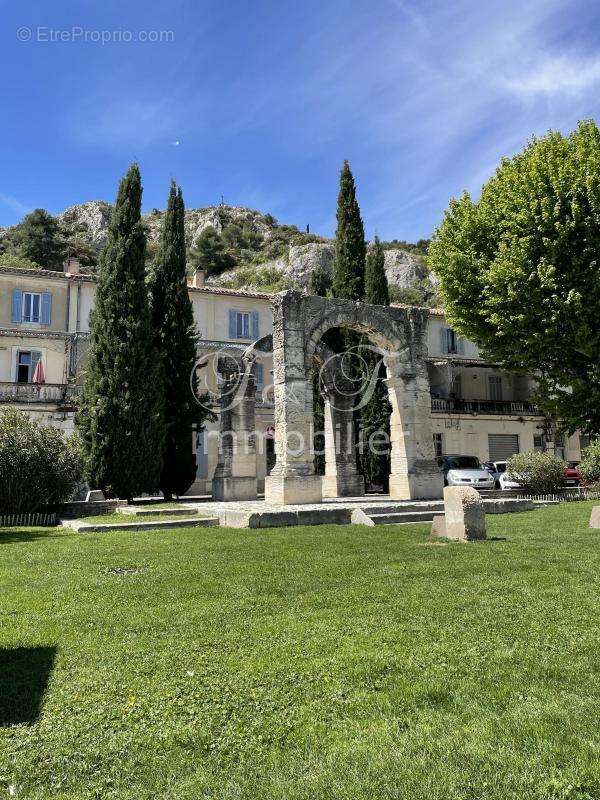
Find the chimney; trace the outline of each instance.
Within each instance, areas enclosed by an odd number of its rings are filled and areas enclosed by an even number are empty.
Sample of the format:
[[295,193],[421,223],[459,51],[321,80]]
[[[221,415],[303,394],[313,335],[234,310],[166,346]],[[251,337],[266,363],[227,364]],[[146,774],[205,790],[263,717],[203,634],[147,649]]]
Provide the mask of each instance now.
[[64,270],[65,274],[74,276],[80,274],[81,270],[81,266],[79,261],[76,257],[70,256],[64,261]]
[[201,288],[205,286],[205,270],[201,269],[197,269],[192,276],[191,285],[194,288]]

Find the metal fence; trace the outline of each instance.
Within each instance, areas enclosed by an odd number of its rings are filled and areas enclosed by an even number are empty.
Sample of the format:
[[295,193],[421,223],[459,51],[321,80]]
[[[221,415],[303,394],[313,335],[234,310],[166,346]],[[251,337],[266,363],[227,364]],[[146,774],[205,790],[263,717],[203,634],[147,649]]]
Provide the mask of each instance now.
[[57,523],[57,516],[56,512],[35,512],[33,513],[26,513],[0,514],[0,527],[35,526],[55,526]]

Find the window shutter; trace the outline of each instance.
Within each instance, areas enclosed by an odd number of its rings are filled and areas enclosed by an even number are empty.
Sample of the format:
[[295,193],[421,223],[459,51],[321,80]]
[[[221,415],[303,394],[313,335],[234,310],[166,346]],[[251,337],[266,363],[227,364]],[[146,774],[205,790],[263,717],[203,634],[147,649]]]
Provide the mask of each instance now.
[[197,432],[196,437],[196,478],[208,478],[208,462],[207,441],[205,437],[205,430]]
[[233,309],[229,309],[229,338],[234,339],[238,338],[237,336],[236,321],[236,311]]
[[31,350],[31,361],[30,376],[30,380],[33,380],[34,373],[37,365],[40,360],[42,355],[41,351]]
[[259,316],[258,312],[252,312],[251,315],[251,333],[250,331],[251,338],[255,340],[259,338]]
[[464,339],[458,337],[456,338],[457,348],[457,353],[460,355],[464,355],[465,351],[465,343]]
[[42,295],[41,320],[41,324],[46,325],[51,325],[51,317],[52,295],[48,292],[43,292]]
[[441,327],[440,332],[440,346],[441,352],[445,354],[449,352],[448,343],[448,332],[447,334],[448,329],[445,327]]
[[13,323],[22,323],[22,317],[23,291],[19,289],[14,289],[12,293],[12,312],[11,319]]
[[255,381],[256,386],[258,389],[262,389],[264,384],[264,375],[263,364],[255,362],[253,366],[253,370]]

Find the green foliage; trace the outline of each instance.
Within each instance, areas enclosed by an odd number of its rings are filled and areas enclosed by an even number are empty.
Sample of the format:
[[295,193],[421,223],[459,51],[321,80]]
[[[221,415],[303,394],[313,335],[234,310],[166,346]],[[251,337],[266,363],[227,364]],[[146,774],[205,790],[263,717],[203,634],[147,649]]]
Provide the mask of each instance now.
[[357,200],[354,179],[347,160],[345,161],[340,175],[340,186],[337,205],[337,226],[335,240],[335,253],[333,275],[332,293],[334,297],[355,300],[363,300],[364,292],[365,263],[366,249],[363,224]]
[[596,484],[600,483],[600,437],[589,444],[582,453],[582,458],[578,467],[586,484]]
[[195,479],[196,463],[192,448],[193,427],[202,428],[207,411],[197,401],[197,388],[195,370],[197,339],[192,306],[187,288],[185,230],[185,209],[181,190],[172,181],[162,229],[159,250],[149,276],[152,322],[156,349],[162,369],[164,392],[164,412],[165,434],[159,487],[167,499],[185,493]]
[[226,250],[224,242],[221,236],[213,226],[208,226],[199,235],[194,246],[189,253],[189,259],[191,264],[194,269],[201,269],[205,270],[207,276],[219,274],[224,271],[233,267],[236,263],[234,256]]
[[428,280],[415,281],[411,286],[405,287],[400,287],[396,285],[389,286],[390,303],[396,303],[431,308],[439,307],[442,303],[436,290]]
[[317,264],[311,273],[309,287],[309,292],[314,295],[325,297],[330,296],[332,287],[332,276],[319,264]]
[[162,368],[154,344],[145,274],[145,236],[140,214],[142,188],[138,166],[134,163],[122,180],[109,228],[107,245],[101,255],[95,306],[90,319],[90,345],[81,405],[77,418],[85,449],[89,480],[93,488],[101,488],[107,496],[129,499],[138,494],[158,489],[164,437]]
[[64,233],[58,221],[43,209],[36,209],[29,214],[16,226],[10,231],[10,243],[24,259],[39,264],[43,269],[61,271],[66,252]]
[[228,288],[237,289],[251,288],[265,292],[274,293],[291,288],[291,282],[289,278],[274,266],[269,266],[261,267],[250,264],[239,267],[231,278],[221,281],[220,285]]
[[401,249],[416,255],[425,256],[427,255],[430,243],[430,239],[420,239],[415,243],[411,243],[404,240],[399,240],[396,239],[382,242],[382,246],[385,250],[392,249]]
[[34,512],[54,506],[71,498],[82,475],[82,462],[78,439],[74,436],[66,440],[60,430],[32,421],[24,412],[13,409],[0,409],[0,513]]
[[385,254],[379,238],[375,236],[373,244],[368,249],[366,258],[365,279],[365,302],[374,305],[381,305],[388,306],[390,302],[388,282],[385,270]]
[[550,452],[526,451],[512,455],[507,464],[507,474],[514,479],[524,488],[534,493],[550,493],[561,487],[564,483],[564,474],[565,464],[561,459]]
[[578,429],[591,434],[600,433],[600,246],[600,132],[593,121],[582,122],[568,138],[555,131],[531,141],[522,153],[504,161],[484,187],[478,202],[465,193],[459,200],[453,200],[429,249],[428,264],[441,279],[442,296],[449,321],[460,334],[475,341],[487,357],[516,372],[535,372],[541,380],[536,403],[565,422],[570,432]]
[[0,254],[0,266],[10,268],[24,269],[37,270],[41,269],[40,265],[27,259],[15,252],[5,252]]

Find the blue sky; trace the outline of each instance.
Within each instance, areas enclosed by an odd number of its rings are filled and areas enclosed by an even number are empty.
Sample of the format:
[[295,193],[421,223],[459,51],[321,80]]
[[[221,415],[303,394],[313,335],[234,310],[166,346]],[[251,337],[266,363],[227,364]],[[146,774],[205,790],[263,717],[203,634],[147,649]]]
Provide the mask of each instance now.
[[[502,157],[518,151],[530,135],[555,127],[565,132],[600,111],[600,4],[594,2],[433,0],[303,0],[295,3],[271,0],[149,0],[0,1],[2,89],[0,199],[0,225],[14,224],[27,210],[42,206],[55,213],[89,199],[113,200],[118,179],[134,158],[142,165],[145,209],[164,206],[170,176],[181,182],[188,207],[216,204],[223,195],[227,203],[246,205],[272,213],[280,220],[327,235],[334,233],[338,173],[344,157],[352,163],[367,234],[412,240],[431,235],[451,197],[466,188],[476,193]],[[164,31],[162,42],[139,41],[140,32]],[[104,31],[117,32],[107,44],[95,41]]]

